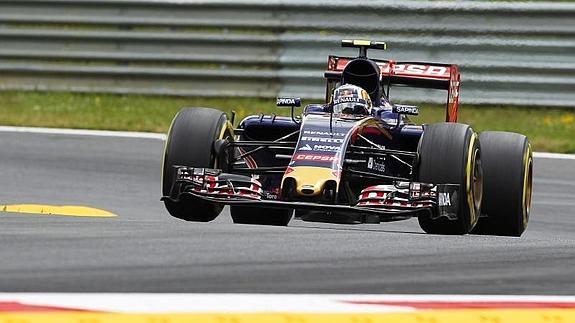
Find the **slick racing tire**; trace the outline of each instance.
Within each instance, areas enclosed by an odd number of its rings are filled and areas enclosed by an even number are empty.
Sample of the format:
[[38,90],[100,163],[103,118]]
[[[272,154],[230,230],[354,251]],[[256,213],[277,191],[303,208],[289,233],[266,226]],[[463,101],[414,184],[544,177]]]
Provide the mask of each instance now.
[[482,183],[481,151],[477,135],[469,125],[453,123],[439,123],[426,126],[418,147],[419,159],[416,180],[423,183],[446,184],[460,184],[457,198],[455,219],[437,214],[425,214],[418,217],[420,226],[426,233],[437,234],[467,234],[474,228],[477,223],[479,215],[483,190]]
[[237,224],[251,224],[262,225],[283,226],[287,226],[293,215],[293,210],[274,209],[251,207],[231,206],[230,211],[233,222]]
[[521,236],[528,225],[531,202],[533,161],[531,148],[527,137],[515,133],[490,131],[480,133],[479,138],[481,144],[484,181],[484,190],[481,213],[478,225],[473,232],[479,234],[510,236]]
[[[165,147],[163,163],[162,184],[163,196],[168,196],[174,183],[176,166],[184,166],[208,168],[216,168],[217,164],[213,146],[215,140],[232,135],[229,130],[226,115],[218,110],[207,108],[182,108],[173,119],[169,132]],[[177,218],[189,221],[206,222],[213,221],[221,212],[224,206],[192,198],[184,198],[177,202],[169,200],[164,201],[166,208],[171,215]]]

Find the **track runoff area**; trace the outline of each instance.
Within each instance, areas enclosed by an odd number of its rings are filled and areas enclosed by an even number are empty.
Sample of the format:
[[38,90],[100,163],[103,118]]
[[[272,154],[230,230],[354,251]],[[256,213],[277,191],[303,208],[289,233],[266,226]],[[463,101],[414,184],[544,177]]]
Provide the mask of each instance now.
[[[322,295],[304,294],[146,294],[128,293],[124,294],[38,293],[0,293],[0,323],[15,322],[39,323],[50,322],[147,322],[194,322],[235,323],[252,322],[305,323],[350,322],[359,323],[382,322],[415,322],[419,323],[462,322],[494,323],[515,322],[575,323],[575,296],[496,296],[474,295],[404,295],[326,294]],[[99,136],[164,140],[166,135],[149,133],[13,127],[0,127],[0,132],[11,132],[81,136]],[[115,216],[106,212],[79,207],[60,207],[29,205],[4,205],[3,211],[47,214],[68,213],[63,215],[88,216]],[[535,153],[535,158],[543,158],[575,160],[575,155],[544,153]]]

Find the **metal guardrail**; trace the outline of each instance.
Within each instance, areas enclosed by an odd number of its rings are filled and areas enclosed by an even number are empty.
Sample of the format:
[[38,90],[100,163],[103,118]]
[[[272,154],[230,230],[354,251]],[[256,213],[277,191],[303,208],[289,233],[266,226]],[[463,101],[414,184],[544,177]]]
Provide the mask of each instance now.
[[[440,2],[356,0],[352,1],[330,0],[308,1],[298,0],[45,0],[0,0],[0,89],[52,90],[204,96],[261,96],[294,95],[311,98],[322,98],[324,94],[323,72],[328,54],[355,55],[352,50],[338,48],[341,38],[364,38],[388,41],[390,50],[385,52],[370,51],[373,57],[455,63],[460,65],[462,73],[461,103],[483,103],[575,107],[575,4],[544,2],[514,3],[498,2]],[[399,89],[391,95],[416,101],[445,102],[445,97],[426,91],[408,92]]]

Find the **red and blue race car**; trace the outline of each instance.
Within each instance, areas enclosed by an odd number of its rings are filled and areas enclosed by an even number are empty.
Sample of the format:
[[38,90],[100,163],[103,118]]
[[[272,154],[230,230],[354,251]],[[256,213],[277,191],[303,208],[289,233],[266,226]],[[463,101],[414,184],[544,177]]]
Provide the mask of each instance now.
[[[234,223],[286,226],[295,214],[303,220],[339,223],[377,223],[417,217],[421,227],[426,233],[443,234],[462,234],[471,233],[518,236],[523,233],[528,223],[531,199],[533,159],[529,141],[525,136],[515,133],[486,131],[478,134],[469,125],[457,123],[460,77],[457,65],[372,59],[367,57],[368,49],[385,49],[385,43],[359,40],[344,40],[341,45],[360,49],[357,57],[329,56],[325,77],[327,83],[325,103],[306,105],[300,115],[294,115],[294,108],[301,105],[299,98],[278,98],[276,104],[291,108],[291,117],[271,115],[254,115],[246,117],[237,126],[221,111],[208,108],[184,108],[174,118],[167,139],[164,156],[162,186],[165,206],[171,215],[184,220],[206,222],[215,219],[228,204]],[[423,88],[447,91],[446,122],[420,125],[411,123],[409,116],[418,114],[419,107],[389,103],[390,89],[396,86]]]

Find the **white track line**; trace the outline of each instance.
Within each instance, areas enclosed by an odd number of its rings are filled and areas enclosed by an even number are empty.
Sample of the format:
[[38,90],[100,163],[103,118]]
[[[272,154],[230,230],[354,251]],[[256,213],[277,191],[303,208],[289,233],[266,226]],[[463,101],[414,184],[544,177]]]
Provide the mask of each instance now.
[[571,154],[560,154],[556,153],[538,152],[534,152],[533,155],[536,158],[556,159],[560,159],[575,160],[575,155]]
[[[0,132],[24,133],[41,134],[67,135],[86,136],[114,137],[123,138],[153,139],[158,140],[165,140],[167,135],[159,133],[139,132],[113,131],[93,130],[75,129],[53,128],[27,127],[0,126]],[[534,152],[534,158],[558,159],[575,160],[575,154],[564,154],[540,152]]]
[[125,138],[153,139],[162,140],[166,140],[166,135],[159,133],[137,132],[115,131],[92,130],[76,129],[50,128],[28,127],[0,126],[0,132],[24,133],[41,134],[67,135],[86,136],[112,137]]

